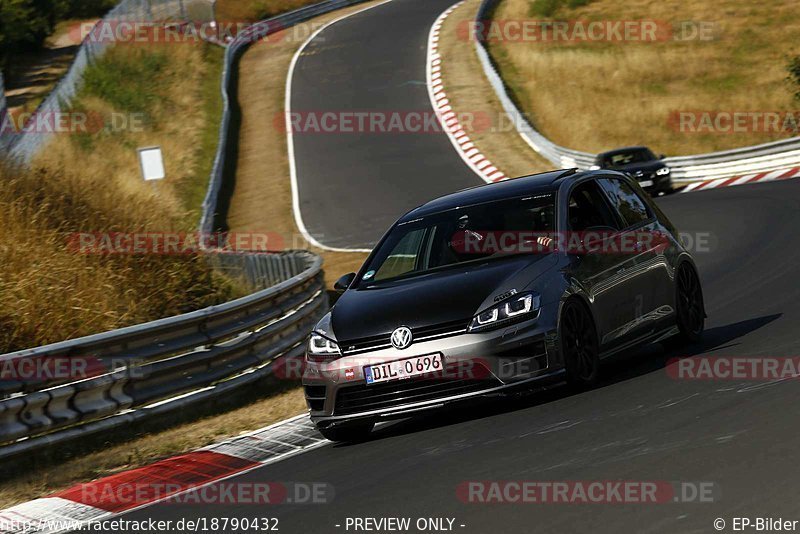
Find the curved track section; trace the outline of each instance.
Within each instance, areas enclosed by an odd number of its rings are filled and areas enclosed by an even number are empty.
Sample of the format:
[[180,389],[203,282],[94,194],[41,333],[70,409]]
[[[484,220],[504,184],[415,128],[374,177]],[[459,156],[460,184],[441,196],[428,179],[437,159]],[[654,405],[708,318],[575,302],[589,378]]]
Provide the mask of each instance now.
[[308,117],[318,117],[331,112],[345,118],[352,112],[369,113],[374,117],[406,117],[408,113],[421,113],[428,117],[434,117],[426,83],[426,61],[429,31],[437,18],[454,0],[394,0],[340,20],[318,32],[301,50],[289,75],[287,94],[289,117],[300,117],[301,128],[290,136],[296,216],[310,238],[327,248],[371,248],[394,220],[405,212],[436,196],[483,183],[454,150],[446,134],[427,127],[425,132],[379,133],[381,128],[356,128],[354,132],[312,133],[314,128],[302,126]]

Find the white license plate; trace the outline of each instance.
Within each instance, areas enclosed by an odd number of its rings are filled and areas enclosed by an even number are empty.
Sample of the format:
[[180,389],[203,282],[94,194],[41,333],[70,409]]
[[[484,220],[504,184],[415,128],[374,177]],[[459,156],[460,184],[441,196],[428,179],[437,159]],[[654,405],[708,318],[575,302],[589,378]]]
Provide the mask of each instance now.
[[641,187],[648,187],[653,186],[653,181],[651,180],[644,180],[639,182]]
[[399,380],[432,373],[443,370],[443,356],[440,354],[432,354],[430,355],[420,356],[373,365],[364,367],[364,373],[367,384],[379,383],[394,380]]

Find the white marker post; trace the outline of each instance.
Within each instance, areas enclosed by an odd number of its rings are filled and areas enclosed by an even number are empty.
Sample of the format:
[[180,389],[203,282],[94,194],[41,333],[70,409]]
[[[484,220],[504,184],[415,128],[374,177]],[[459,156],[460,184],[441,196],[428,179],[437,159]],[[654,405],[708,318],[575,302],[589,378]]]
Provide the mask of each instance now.
[[164,165],[162,152],[160,147],[147,147],[138,149],[138,157],[142,176],[144,180],[152,182],[156,193],[158,192],[157,186],[158,180],[163,180],[166,176]]

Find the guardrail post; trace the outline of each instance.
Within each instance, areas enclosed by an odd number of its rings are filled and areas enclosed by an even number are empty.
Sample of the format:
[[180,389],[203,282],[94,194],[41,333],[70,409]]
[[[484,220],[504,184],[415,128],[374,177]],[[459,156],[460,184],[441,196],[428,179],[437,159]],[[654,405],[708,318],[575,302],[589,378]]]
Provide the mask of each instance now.
[[114,385],[114,380],[110,375],[107,375],[76,384],[76,393],[73,399],[73,405],[80,414],[82,419],[91,419],[115,413],[118,408],[117,402],[110,397],[110,391]]
[[45,413],[45,408],[51,397],[46,392],[34,392],[28,394],[24,397],[25,401],[25,406],[21,414],[22,422],[29,427],[29,434],[33,434],[41,432],[53,425],[52,421]]
[[8,442],[28,435],[28,427],[21,422],[21,413],[25,405],[24,399],[20,397],[0,401],[0,442]]
[[70,402],[75,394],[75,388],[68,385],[55,388],[49,390],[50,400],[47,406],[47,413],[55,426],[63,426],[78,421],[81,415],[70,406]]

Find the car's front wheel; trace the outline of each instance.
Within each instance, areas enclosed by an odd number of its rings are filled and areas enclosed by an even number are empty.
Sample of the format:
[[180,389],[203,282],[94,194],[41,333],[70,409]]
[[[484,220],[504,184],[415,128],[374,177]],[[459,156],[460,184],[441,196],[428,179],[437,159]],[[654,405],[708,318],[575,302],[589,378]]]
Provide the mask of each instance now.
[[581,388],[589,387],[597,381],[600,369],[599,346],[593,320],[588,310],[582,304],[575,300],[571,300],[566,302],[562,310],[560,337],[561,346],[568,384]]
[[684,262],[678,268],[676,275],[676,301],[677,325],[682,339],[691,342],[697,342],[701,340],[705,322],[705,315],[702,291],[698,275],[690,263]]
[[357,442],[366,440],[374,427],[374,423],[371,422],[367,423],[355,423],[339,425],[325,428],[317,428],[323,437],[331,441],[338,442]]

